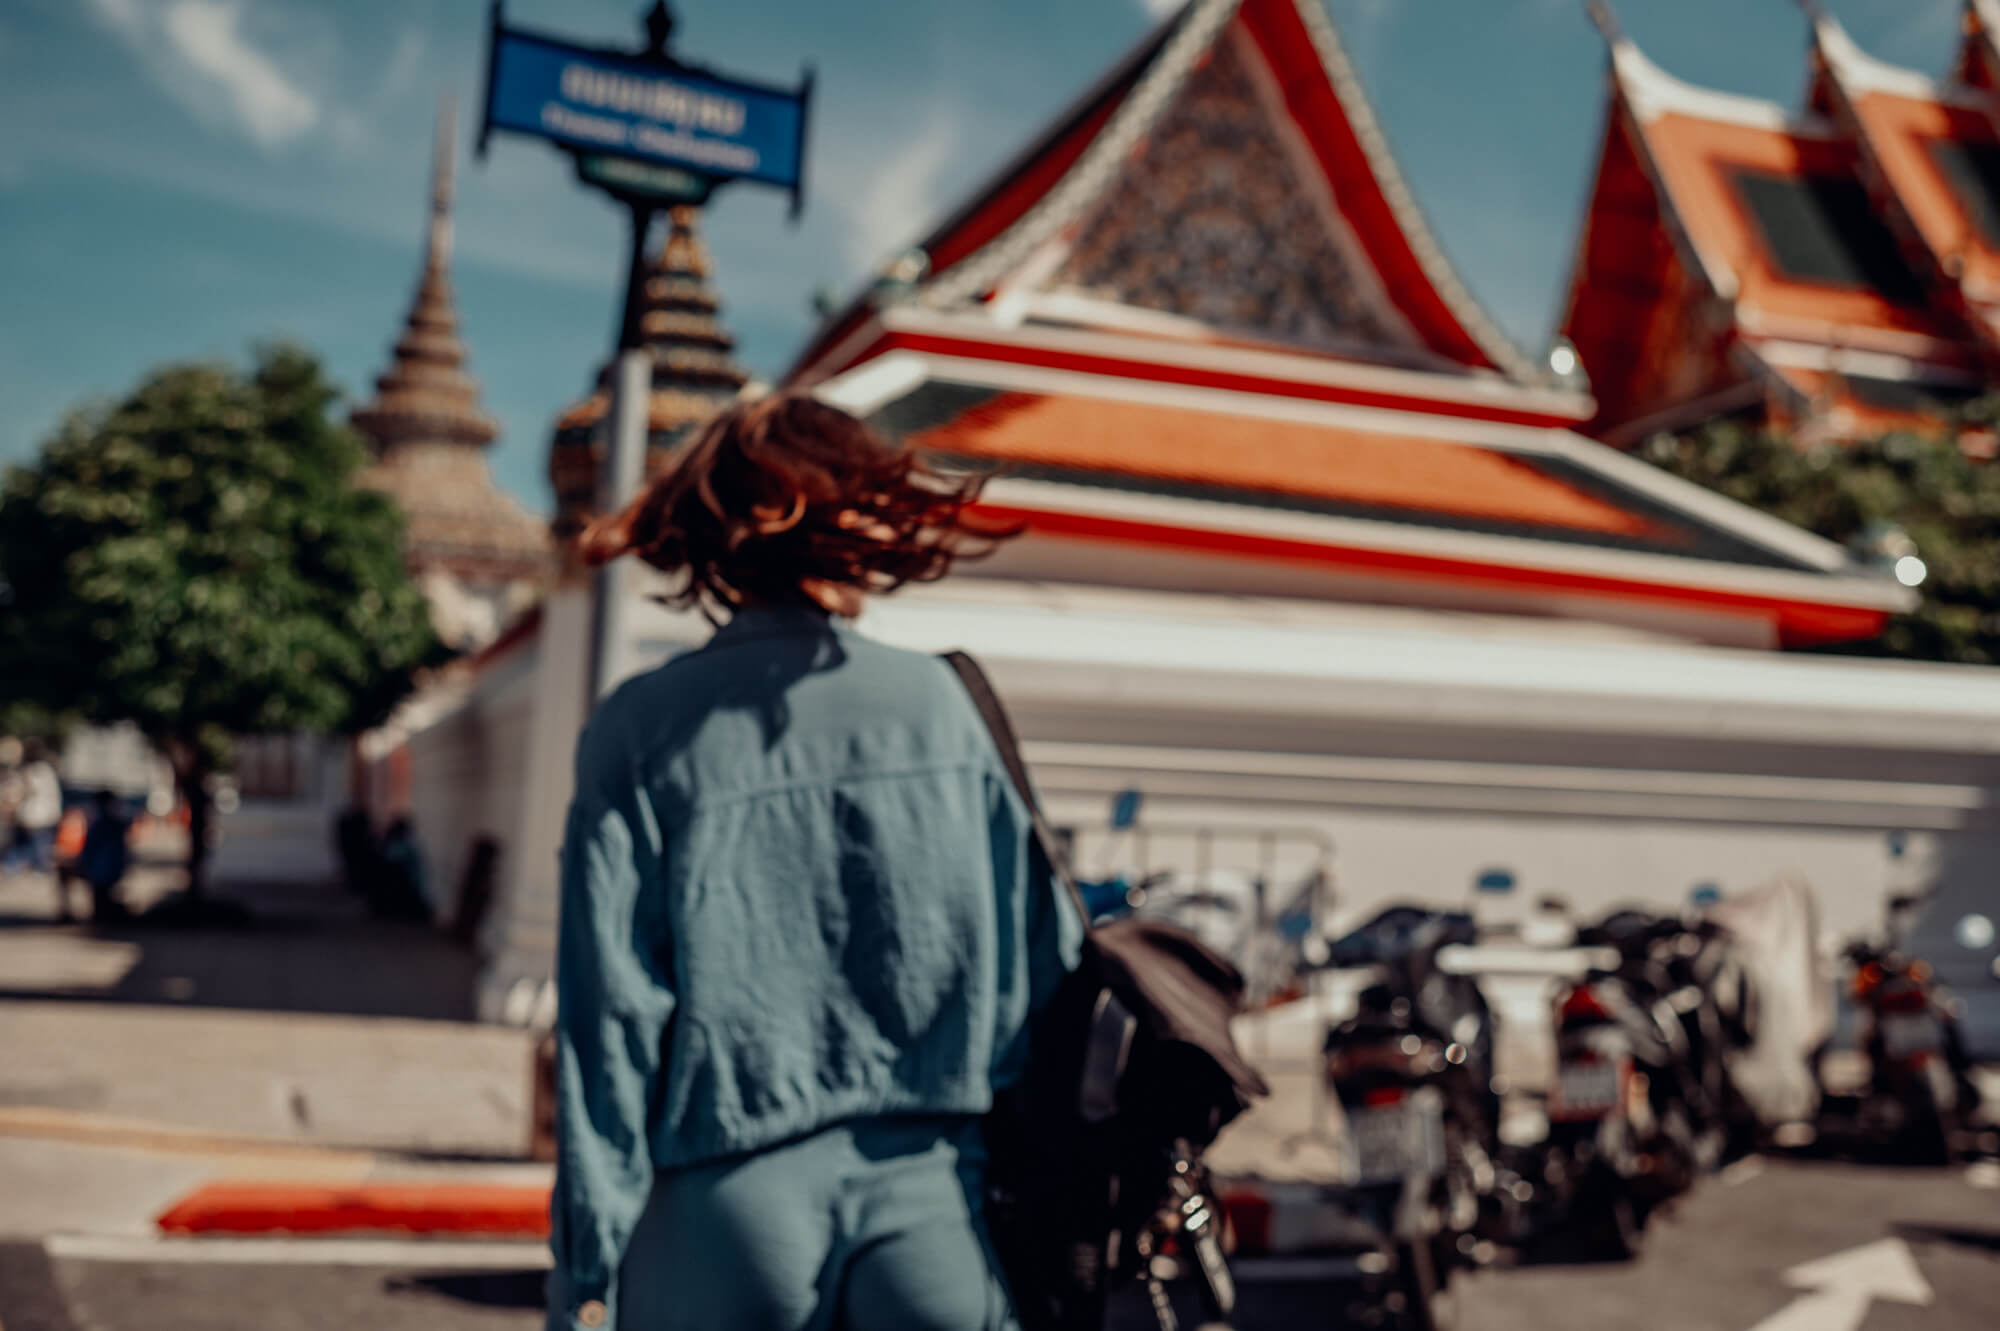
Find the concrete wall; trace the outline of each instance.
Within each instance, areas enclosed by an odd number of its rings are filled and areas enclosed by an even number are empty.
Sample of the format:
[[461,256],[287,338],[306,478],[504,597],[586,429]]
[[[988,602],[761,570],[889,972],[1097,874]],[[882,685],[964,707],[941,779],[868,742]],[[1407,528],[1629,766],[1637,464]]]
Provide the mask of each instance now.
[[[1734,892],[1795,871],[1817,890],[1826,934],[1851,935],[1879,924],[1886,895],[1924,883],[1943,859],[1990,870],[2000,857],[1987,814],[2000,797],[2000,672],[1722,650],[1581,626],[1139,594],[1106,598],[1071,587],[953,583],[903,594],[870,611],[862,630],[893,644],[932,652],[962,645],[982,657],[1010,705],[1053,819],[1075,830],[1085,873],[1138,867],[1136,844],[1105,826],[1112,797],[1128,787],[1144,791],[1153,865],[1259,872],[1266,833],[1277,837],[1277,883],[1295,882],[1331,844],[1331,929],[1400,900],[1463,908],[1479,873],[1504,867],[1519,885],[1511,896],[1478,900],[1482,916],[1518,914],[1552,894],[1587,916],[1626,902],[1678,909],[1698,883]],[[558,642],[564,659],[537,665],[521,834],[509,843],[506,897],[491,930],[479,1011],[490,1020],[535,1020],[552,966],[556,904],[554,864],[577,724],[584,600],[559,635],[545,631],[536,656]],[[707,636],[698,619],[649,609],[634,622],[636,663],[647,667]],[[459,779],[500,780],[490,756]],[[1236,828],[1199,848],[1195,828]]]
[[231,812],[217,814],[218,838],[210,863],[210,881],[218,886],[236,883],[330,884],[338,878],[339,868],[332,841],[333,825],[346,798],[348,747],[346,740],[300,736],[295,738],[300,781],[297,797],[284,800],[245,799]]
[[479,679],[456,708],[407,740],[410,798],[408,811],[426,868],[426,888],[434,915],[441,921],[453,919],[473,842],[488,835],[500,842],[502,874],[527,783],[526,741],[535,665],[534,652],[521,650],[503,659]]

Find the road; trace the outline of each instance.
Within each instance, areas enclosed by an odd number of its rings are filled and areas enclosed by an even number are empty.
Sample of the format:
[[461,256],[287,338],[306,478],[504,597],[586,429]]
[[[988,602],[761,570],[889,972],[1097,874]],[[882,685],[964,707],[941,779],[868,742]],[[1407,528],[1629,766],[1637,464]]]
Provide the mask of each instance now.
[[[1819,1162],[1759,1161],[1707,1182],[1653,1227],[1642,1259],[1627,1264],[1522,1266],[1478,1273],[1459,1283],[1460,1331],[1601,1331],[1608,1326],[1641,1326],[1654,1331],[1749,1331],[1791,1307],[1789,1324],[1821,1331],[1985,1331],[2000,1290],[2000,1169],[1914,1170]],[[530,1249],[478,1244],[443,1253],[420,1245],[278,1241],[253,1261],[196,1245],[160,1250],[161,1240],[72,1238],[0,1244],[0,1326],[7,1331],[388,1331],[525,1331],[538,1326],[542,1276]],[[1906,1252],[1930,1306],[1788,1286],[1785,1273],[1819,1259],[1875,1244],[1868,1259],[1880,1264],[1884,1239]],[[1342,1325],[1340,1288],[1322,1282],[1270,1281],[1248,1266],[1240,1331]]]

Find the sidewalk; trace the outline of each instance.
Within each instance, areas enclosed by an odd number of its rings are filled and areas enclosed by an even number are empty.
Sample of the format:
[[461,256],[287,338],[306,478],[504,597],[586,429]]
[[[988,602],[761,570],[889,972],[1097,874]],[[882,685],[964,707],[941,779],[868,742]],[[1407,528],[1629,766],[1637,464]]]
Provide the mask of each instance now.
[[[140,924],[105,928],[56,921],[54,891],[46,879],[26,875],[0,880],[0,1235],[151,1234],[163,1210],[221,1182],[265,1179],[298,1188],[434,1182],[546,1192],[549,1170],[522,1162],[529,1141],[531,1040],[526,1032],[467,1022],[475,957],[423,927],[369,920],[355,900],[333,887],[231,894],[254,912],[241,927],[172,929]],[[140,908],[179,881],[173,867],[152,863],[136,870],[128,894]]]

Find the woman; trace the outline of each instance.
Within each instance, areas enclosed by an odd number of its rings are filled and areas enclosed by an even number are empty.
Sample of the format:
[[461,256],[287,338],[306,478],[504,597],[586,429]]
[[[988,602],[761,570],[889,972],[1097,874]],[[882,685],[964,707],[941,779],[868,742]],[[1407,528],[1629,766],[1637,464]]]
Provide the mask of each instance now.
[[1030,850],[1030,823],[972,703],[942,660],[873,643],[850,626],[867,595],[945,575],[955,557],[981,553],[1009,534],[968,511],[979,482],[945,478],[837,409],[799,395],[737,406],[709,425],[631,507],[584,534],[585,555],[598,562],[631,553],[680,580],[670,602],[726,619],[710,643],[624,685],[601,705],[583,734],[565,843],[558,976],[558,1150],[550,1327],[980,1331],[1012,1320],[982,1223],[979,1117],[1021,1066],[1027,1018],[1077,957],[1081,927]]

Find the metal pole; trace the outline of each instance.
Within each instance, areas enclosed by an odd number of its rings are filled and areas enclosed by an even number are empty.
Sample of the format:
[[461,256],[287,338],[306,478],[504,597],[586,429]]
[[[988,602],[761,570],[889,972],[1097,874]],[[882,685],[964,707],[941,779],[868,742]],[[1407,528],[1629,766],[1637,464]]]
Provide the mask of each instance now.
[[[642,313],[646,242],[654,213],[651,207],[635,205],[631,208],[631,244],[625,296],[612,378],[606,454],[599,479],[598,512],[608,514],[619,512],[636,498],[644,477],[651,397],[652,355],[643,345]],[[595,580],[594,637],[590,698],[600,700],[625,673],[632,593],[632,567],[630,559],[618,559],[600,567]]]

